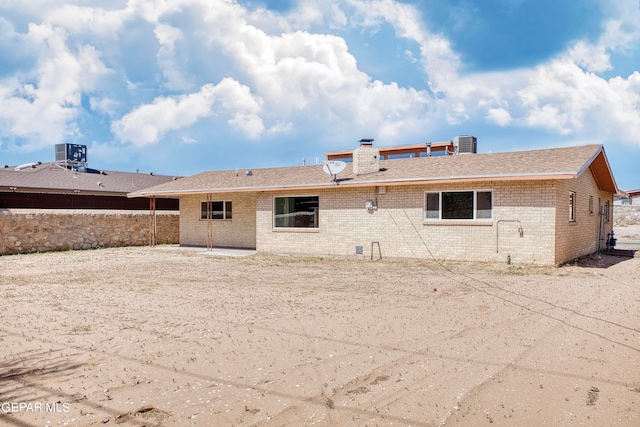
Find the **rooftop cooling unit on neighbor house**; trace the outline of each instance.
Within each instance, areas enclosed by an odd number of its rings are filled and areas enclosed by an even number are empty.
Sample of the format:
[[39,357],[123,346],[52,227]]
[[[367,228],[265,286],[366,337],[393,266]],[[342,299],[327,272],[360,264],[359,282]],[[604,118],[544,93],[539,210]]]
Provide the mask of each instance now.
[[453,143],[456,154],[460,154],[477,153],[477,138],[472,136],[455,136]]
[[66,144],[56,144],[55,147],[56,163],[69,166],[73,169],[81,172],[85,172],[88,166],[87,159],[87,146],[85,145],[64,143]]

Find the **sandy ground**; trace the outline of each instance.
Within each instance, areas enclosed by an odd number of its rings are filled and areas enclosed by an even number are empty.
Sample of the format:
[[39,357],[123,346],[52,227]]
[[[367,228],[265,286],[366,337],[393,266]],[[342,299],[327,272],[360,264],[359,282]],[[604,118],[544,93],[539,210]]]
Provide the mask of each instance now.
[[599,256],[562,268],[404,261],[367,261],[257,256],[234,258],[168,248],[127,248],[0,257],[0,425],[17,426],[107,425],[186,426],[428,426],[436,425],[495,426],[640,426],[640,259]]

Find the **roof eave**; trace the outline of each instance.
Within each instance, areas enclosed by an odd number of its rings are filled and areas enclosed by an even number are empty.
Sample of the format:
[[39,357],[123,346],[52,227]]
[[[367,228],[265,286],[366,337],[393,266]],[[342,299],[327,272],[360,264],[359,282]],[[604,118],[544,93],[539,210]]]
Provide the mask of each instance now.
[[[622,194],[616,183],[603,146],[600,147],[584,164],[579,170],[577,175],[579,176],[588,168],[590,168],[600,190],[607,191],[616,195],[620,195]],[[604,167],[604,173],[602,170]]]
[[128,193],[125,191],[94,191],[80,188],[80,189],[55,188],[35,187],[18,186],[16,190],[11,190],[12,186],[0,186],[0,192],[4,192],[46,194],[69,195],[78,195],[111,196],[123,197]]
[[382,179],[350,182],[344,181],[306,184],[293,184],[265,186],[214,188],[202,188],[183,190],[167,190],[147,191],[143,190],[126,194],[129,198],[158,196],[159,197],[166,197],[212,193],[255,192],[306,189],[316,190],[332,188],[347,187],[351,188],[377,186],[383,185],[388,186],[453,183],[487,181],[509,181],[542,180],[573,179],[578,175],[574,172],[568,171],[564,172],[542,174],[536,173],[512,175],[508,174],[502,175],[489,174],[485,175],[463,176],[425,177],[389,179]]

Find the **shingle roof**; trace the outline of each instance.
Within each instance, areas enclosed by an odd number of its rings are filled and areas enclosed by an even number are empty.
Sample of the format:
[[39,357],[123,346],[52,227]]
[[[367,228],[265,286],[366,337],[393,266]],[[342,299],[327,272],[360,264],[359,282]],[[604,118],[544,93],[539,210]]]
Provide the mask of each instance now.
[[17,187],[17,191],[56,193],[68,193],[78,190],[84,194],[119,195],[123,196],[130,192],[147,188],[168,182],[172,182],[175,178],[170,176],[114,171],[101,171],[90,169],[86,172],[75,172],[59,166],[54,163],[40,163],[17,170],[13,167],[0,168],[0,191],[8,191],[10,187]]
[[538,179],[566,179],[578,177],[598,159],[597,177],[600,187],[615,193],[617,189],[601,145],[586,145],[573,147],[513,152],[482,154],[471,154],[387,160],[380,161],[380,171],[360,176],[353,174],[351,163],[339,174],[337,184],[332,182],[332,178],[323,172],[323,165],[252,169],[250,175],[244,170],[209,171],[146,189],[130,193],[128,197],[155,196],[174,196],[184,194],[199,194],[219,192],[237,192],[291,189],[344,187],[420,183],[491,180]]

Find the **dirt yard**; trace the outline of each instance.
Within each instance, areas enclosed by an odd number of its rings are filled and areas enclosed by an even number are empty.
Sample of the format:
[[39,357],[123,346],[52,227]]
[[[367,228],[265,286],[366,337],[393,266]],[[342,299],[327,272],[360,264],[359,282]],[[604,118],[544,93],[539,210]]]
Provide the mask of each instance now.
[[576,426],[640,426],[640,259],[598,256],[562,268],[404,261],[365,261],[264,256],[236,258],[214,256],[201,252],[159,247],[113,249],[0,257],[0,426],[86,426],[90,425],[179,426]]

